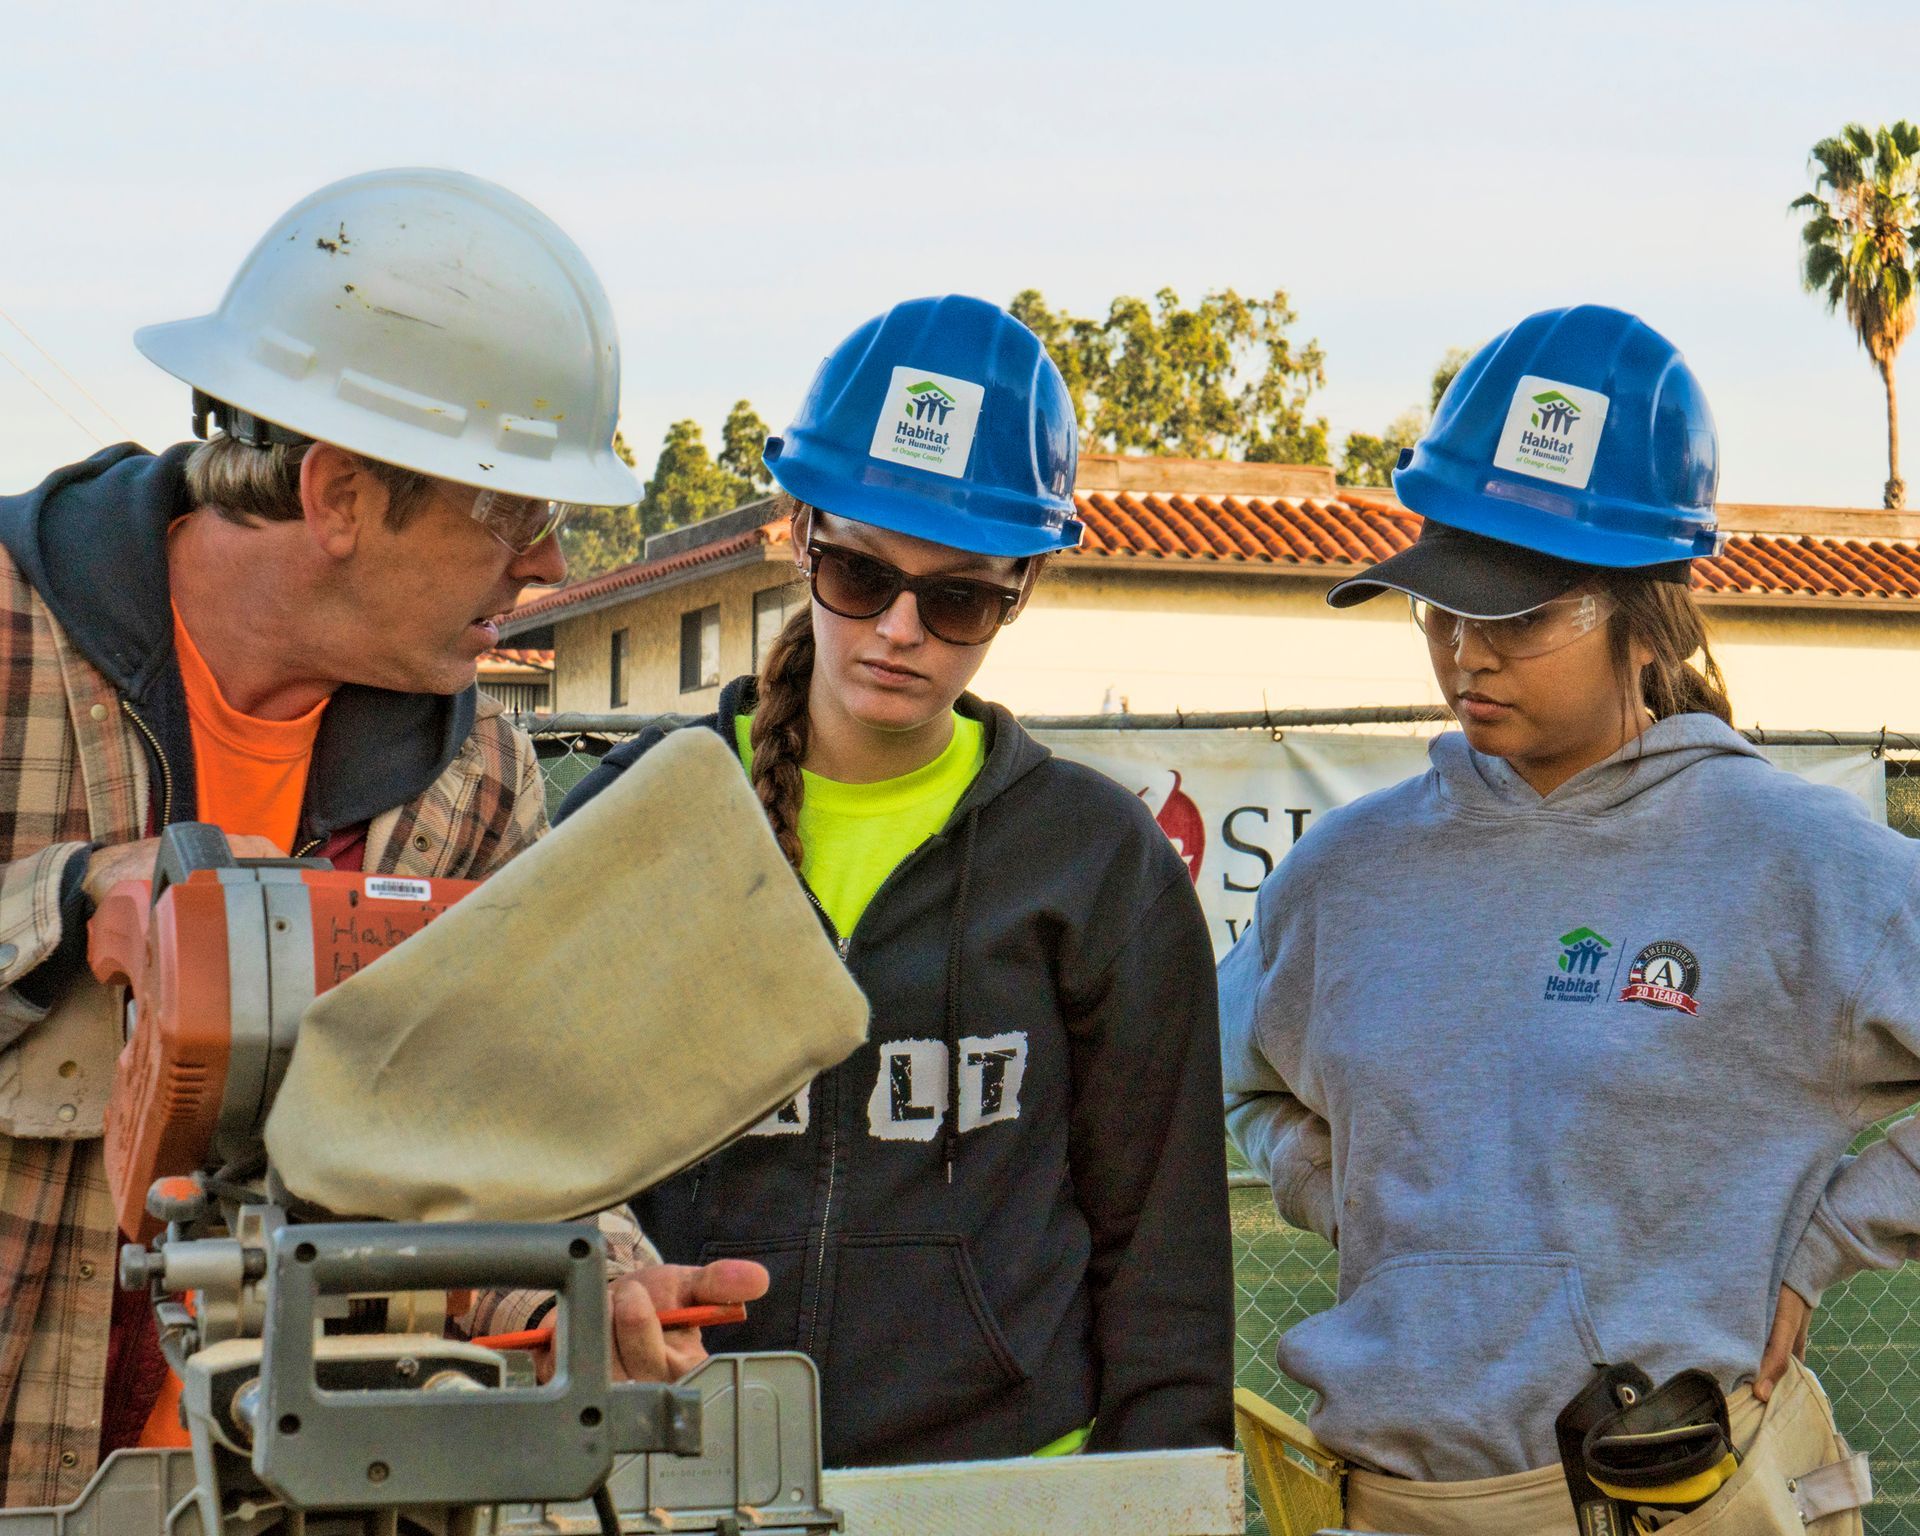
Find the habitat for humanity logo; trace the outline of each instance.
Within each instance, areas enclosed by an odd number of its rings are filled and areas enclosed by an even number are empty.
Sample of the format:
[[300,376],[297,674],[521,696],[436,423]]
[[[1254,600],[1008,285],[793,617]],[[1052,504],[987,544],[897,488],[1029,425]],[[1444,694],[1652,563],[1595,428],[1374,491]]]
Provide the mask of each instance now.
[[1610,398],[1565,382],[1527,375],[1518,381],[1494,457],[1493,466],[1576,488],[1587,487],[1595,455],[1603,430]]
[[906,411],[916,422],[942,427],[956,403],[954,397],[939,385],[924,379],[907,387]]
[[1557,389],[1536,394],[1532,398],[1538,409],[1532,413],[1532,424],[1547,433],[1560,433],[1569,430],[1580,415],[1577,405]]
[[1556,960],[1558,974],[1549,974],[1544,1000],[1583,1003],[1596,1001],[1603,995],[1607,984],[1600,979],[1599,974],[1612,948],[1612,942],[1589,927],[1580,926],[1558,938],[1561,951]]
[[870,456],[952,477],[964,475],[984,397],[984,389],[977,383],[920,369],[895,367],[880,410],[869,451]]

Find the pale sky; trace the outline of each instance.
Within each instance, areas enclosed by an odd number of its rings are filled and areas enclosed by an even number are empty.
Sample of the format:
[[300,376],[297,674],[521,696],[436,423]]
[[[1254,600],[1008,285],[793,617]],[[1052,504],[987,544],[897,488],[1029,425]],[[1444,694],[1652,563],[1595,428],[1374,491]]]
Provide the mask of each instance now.
[[[450,165],[500,181],[547,211],[584,247],[609,289],[624,339],[624,422],[647,468],[668,421],[693,415],[713,442],[729,404],[744,395],[779,428],[823,353],[852,326],[905,296],[960,290],[1003,301],[1027,285],[1079,313],[1101,313],[1117,293],[1287,290],[1301,318],[1295,334],[1325,345],[1330,382],[1316,400],[1337,442],[1423,401],[1433,364],[1449,346],[1474,346],[1535,308],[1593,300],[1635,310],[1679,345],[1704,381],[1722,432],[1723,500],[1877,506],[1886,472],[1880,382],[1843,323],[1798,287],[1798,224],[1785,205],[1807,186],[1806,148],[1850,120],[1920,119],[1920,6],[1909,0],[1815,5],[1689,0],[1357,5],[911,0],[884,5],[555,0],[543,6],[310,0],[302,5],[13,3],[0,68],[0,305],[108,411],[108,422],[14,329],[0,320],[0,492],[23,489],[96,445],[6,361],[31,374],[101,440],[164,445],[187,435],[187,392],[133,351],[134,328],[209,310],[253,242],[284,208],[329,179],[388,164]],[[1920,487],[1920,406],[1909,405],[1908,479]]]

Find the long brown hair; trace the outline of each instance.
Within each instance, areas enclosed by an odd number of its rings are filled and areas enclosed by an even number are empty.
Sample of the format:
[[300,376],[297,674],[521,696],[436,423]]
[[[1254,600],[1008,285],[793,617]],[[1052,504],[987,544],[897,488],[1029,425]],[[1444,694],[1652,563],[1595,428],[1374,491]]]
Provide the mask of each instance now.
[[1653,653],[1639,675],[1639,698],[1655,720],[1686,712],[1707,713],[1731,725],[1732,713],[1724,678],[1708,644],[1703,614],[1689,586],[1656,578],[1640,569],[1609,572],[1604,583],[1618,605],[1610,621],[1609,642],[1614,669],[1625,691],[1633,677],[1632,647],[1636,641]]

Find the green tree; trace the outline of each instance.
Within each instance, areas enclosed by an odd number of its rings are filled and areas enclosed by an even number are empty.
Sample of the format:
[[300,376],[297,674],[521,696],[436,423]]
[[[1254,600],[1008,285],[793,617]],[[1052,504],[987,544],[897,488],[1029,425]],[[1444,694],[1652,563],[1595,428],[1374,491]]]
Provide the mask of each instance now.
[[639,505],[640,524],[647,535],[662,532],[729,509],[749,498],[750,489],[744,481],[713,461],[705,445],[701,426],[689,418],[671,424]]
[[[581,508],[572,515],[562,533],[562,547],[569,561],[569,580],[580,581],[642,559],[646,537],[739,506],[765,493],[771,482],[761,457],[767,429],[747,400],[736,402],[722,429],[722,449],[717,461],[708,454],[700,424],[690,419],[671,424],[640,502],[629,506]],[[613,451],[631,467],[636,467],[636,456],[620,431],[615,433]]]
[[763,461],[763,450],[768,434],[767,424],[755,413],[748,400],[736,401],[723,426],[721,450],[717,460],[719,467],[740,482],[743,488],[742,501],[767,492],[773,484]]
[[[584,580],[638,559],[645,543],[637,505],[611,507],[576,507],[560,533],[561,546],[567,560],[569,581]],[[616,429],[612,451],[631,468],[636,466],[635,457],[622,432]]]
[[1313,390],[1325,383],[1324,355],[1316,341],[1296,348],[1289,332],[1297,317],[1282,290],[1265,299],[1245,299],[1230,288],[1208,294],[1194,307],[1183,306],[1176,291],[1162,288],[1151,301],[1125,295],[1114,300],[1102,322],[1050,310],[1037,289],[1015,295],[1011,311],[1037,333],[1059,364],[1078,417],[1083,451],[1149,451],[1188,456],[1311,463],[1328,463],[1326,421],[1306,414]]
[[1361,433],[1349,434],[1344,444],[1340,480],[1346,485],[1360,487],[1391,488],[1392,472],[1398,463],[1402,450],[1413,446],[1425,430],[1428,419],[1425,412],[1414,408],[1397,417],[1380,436]]
[[1887,400],[1889,476],[1884,489],[1884,506],[1902,508],[1906,489],[1900,474],[1895,359],[1916,322],[1915,288],[1920,276],[1920,129],[1903,120],[1870,132],[1860,124],[1848,124],[1839,135],[1816,142],[1809,155],[1815,190],[1795,199],[1789,208],[1809,214],[1803,229],[1803,281],[1807,291],[1822,294],[1831,313],[1843,307],[1854,333],[1881,375]]
[[1431,381],[1429,411],[1436,413],[1447,389],[1472,355],[1462,348],[1450,348],[1436,366]]

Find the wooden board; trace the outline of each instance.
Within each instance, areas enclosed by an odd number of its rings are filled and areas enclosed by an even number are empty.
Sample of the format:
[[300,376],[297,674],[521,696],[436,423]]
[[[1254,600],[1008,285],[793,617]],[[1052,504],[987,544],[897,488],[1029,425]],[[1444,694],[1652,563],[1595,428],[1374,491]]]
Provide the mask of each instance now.
[[928,1536],[940,1532],[964,1532],[971,1536],[1235,1536],[1245,1529],[1242,1457],[1230,1451],[1187,1450],[826,1471],[823,1478],[824,1501],[846,1515],[846,1536]]

